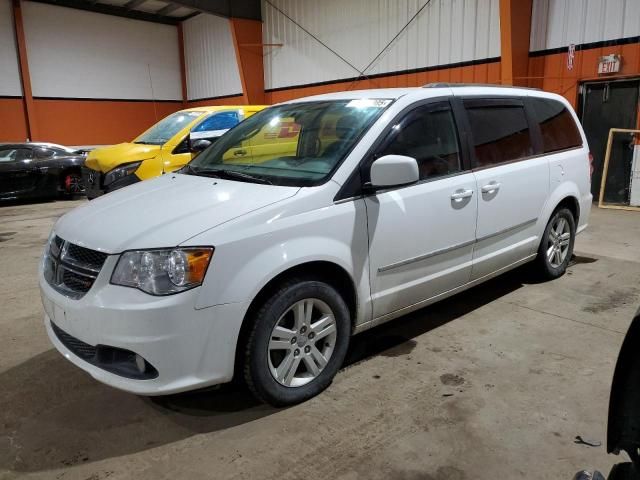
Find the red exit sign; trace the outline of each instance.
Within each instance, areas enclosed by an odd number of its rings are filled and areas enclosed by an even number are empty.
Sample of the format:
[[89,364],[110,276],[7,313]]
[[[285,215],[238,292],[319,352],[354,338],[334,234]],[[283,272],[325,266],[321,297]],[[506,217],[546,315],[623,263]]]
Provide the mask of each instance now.
[[621,63],[621,55],[612,54],[610,55],[600,57],[598,65],[598,74],[607,74],[616,73],[620,71]]

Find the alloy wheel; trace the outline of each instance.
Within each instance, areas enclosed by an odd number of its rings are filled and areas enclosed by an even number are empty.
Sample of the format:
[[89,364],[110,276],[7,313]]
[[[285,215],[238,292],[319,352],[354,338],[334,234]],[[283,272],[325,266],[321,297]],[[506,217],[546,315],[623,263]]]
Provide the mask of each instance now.
[[84,192],[84,188],[81,179],[78,175],[70,174],[65,178],[65,187],[68,194],[78,194]]
[[299,387],[308,383],[320,375],[329,361],[334,351],[337,335],[337,328],[334,313],[326,303],[318,299],[308,298],[298,301],[289,307],[276,323],[271,333],[268,348],[269,369],[274,379],[283,386],[290,387]]
[[546,252],[547,258],[550,264],[554,268],[559,268],[566,259],[569,249],[571,238],[571,232],[569,223],[563,216],[557,216],[550,228],[547,239]]

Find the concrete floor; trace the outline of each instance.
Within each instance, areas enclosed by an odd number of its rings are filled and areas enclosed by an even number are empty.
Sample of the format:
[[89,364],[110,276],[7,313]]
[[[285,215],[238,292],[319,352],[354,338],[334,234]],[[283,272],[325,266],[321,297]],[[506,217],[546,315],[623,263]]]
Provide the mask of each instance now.
[[81,479],[225,479],[229,478],[458,480],[462,479],[529,478],[570,479],[578,469],[596,467],[605,472],[619,459],[606,455],[604,446],[592,447],[574,443],[575,436],[604,443],[611,376],[623,336],[640,301],[640,213],[594,210],[590,228],[578,239],[576,260],[565,277],[550,283],[529,283],[526,271],[518,270],[465,293],[355,338],[347,365],[326,392],[303,405],[280,410],[256,403],[247,393],[235,387],[147,400],[100,385],[52,350],[42,326],[42,310],[36,283],[36,264],[50,228],[56,218],[79,202],[57,202],[0,208],[0,478]]

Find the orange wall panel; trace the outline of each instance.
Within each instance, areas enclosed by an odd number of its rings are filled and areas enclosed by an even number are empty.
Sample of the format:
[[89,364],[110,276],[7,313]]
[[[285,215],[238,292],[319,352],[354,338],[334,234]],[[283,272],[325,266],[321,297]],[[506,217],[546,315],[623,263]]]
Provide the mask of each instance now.
[[[567,69],[567,52],[549,54],[541,56],[534,56],[529,58],[529,86],[539,88],[562,95],[576,108],[578,97],[578,84],[584,81],[594,81],[627,77],[640,77],[640,43],[633,43],[625,45],[593,48],[575,52],[574,65],[572,70]],[[617,54],[622,55],[622,63],[620,72],[612,75],[598,75],[597,70],[599,57],[611,54]]]
[[23,102],[23,98],[0,98],[0,142],[22,142],[26,140],[28,136]]
[[50,99],[34,99],[35,113],[38,124],[38,137],[32,140],[47,141],[68,145],[114,144],[131,140],[162,118],[182,108],[182,102],[156,102],[139,101]]
[[499,61],[494,61],[486,64],[482,64],[407,73],[399,73],[371,78],[356,80],[338,81],[324,85],[311,85],[307,87],[294,87],[286,89],[266,92],[265,97],[266,103],[273,104],[297,98],[326,93],[347,90],[355,90],[375,88],[413,87],[440,82],[464,82],[485,83],[489,81],[493,83],[500,83],[501,70]]

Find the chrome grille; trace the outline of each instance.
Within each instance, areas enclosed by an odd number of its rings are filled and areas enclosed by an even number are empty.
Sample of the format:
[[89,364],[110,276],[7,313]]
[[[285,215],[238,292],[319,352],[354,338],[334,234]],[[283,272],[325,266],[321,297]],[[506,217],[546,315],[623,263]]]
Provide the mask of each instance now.
[[53,288],[64,295],[74,299],[80,299],[92,286],[107,258],[107,254],[70,243],[55,235],[45,256],[44,274],[47,281]]

